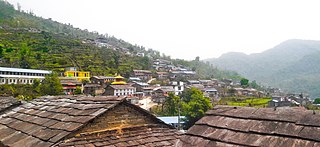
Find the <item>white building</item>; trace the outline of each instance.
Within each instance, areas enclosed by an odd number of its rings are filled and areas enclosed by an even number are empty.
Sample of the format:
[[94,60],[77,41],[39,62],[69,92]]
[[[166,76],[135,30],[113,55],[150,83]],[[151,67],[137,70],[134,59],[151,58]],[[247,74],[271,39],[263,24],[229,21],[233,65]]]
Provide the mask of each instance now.
[[173,81],[171,82],[171,86],[173,86],[174,90],[174,94],[177,95],[181,94],[184,90],[184,82],[180,81],[176,82],[178,81]]
[[35,79],[39,79],[41,81],[46,77],[44,76],[51,74],[51,71],[41,70],[28,69],[14,68],[0,67],[0,84],[31,84],[33,83]]

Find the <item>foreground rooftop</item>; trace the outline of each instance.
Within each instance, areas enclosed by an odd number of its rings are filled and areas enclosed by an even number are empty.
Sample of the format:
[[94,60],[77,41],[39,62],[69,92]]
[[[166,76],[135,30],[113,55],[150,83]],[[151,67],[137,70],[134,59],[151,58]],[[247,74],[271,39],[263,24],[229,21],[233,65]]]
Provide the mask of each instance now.
[[178,143],[178,146],[312,146],[320,146],[320,116],[319,112],[315,112],[301,108],[288,107],[282,108],[262,108],[240,107],[218,106],[207,112],[205,116],[198,121],[194,126],[189,129],[185,135],[183,135]]

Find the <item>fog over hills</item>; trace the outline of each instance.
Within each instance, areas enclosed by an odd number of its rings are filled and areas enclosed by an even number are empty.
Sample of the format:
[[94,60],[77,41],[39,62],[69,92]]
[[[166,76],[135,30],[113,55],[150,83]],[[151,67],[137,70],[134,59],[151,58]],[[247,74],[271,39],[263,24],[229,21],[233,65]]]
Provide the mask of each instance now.
[[313,97],[320,97],[320,41],[306,40],[301,40],[296,39],[285,41],[274,47],[261,53],[252,54],[248,55],[242,53],[234,52],[224,54],[218,58],[206,59],[213,65],[224,69],[236,71],[244,76],[263,84],[281,88],[288,91],[300,93],[301,92],[305,92],[309,93]]

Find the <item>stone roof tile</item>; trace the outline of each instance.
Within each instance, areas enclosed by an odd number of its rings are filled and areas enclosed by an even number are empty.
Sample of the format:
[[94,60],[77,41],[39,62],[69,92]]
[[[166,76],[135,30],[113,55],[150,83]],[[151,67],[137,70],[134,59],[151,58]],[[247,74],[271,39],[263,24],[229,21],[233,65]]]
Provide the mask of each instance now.
[[[194,126],[190,128],[186,134],[182,136],[177,146],[187,146],[191,145],[204,146],[210,145],[219,146],[226,146],[230,145],[241,146],[313,146],[320,142],[320,126],[319,128],[320,120],[320,115],[303,109],[295,108],[276,108],[278,109],[262,108],[236,107],[223,106],[216,106],[215,108],[207,112],[205,116],[198,121]],[[209,141],[209,144],[202,143]]]
[[[106,112],[109,108],[113,107],[123,101],[125,97],[98,97],[76,96],[58,96],[54,97],[50,96],[45,96],[23,104],[12,110],[11,110],[0,116],[0,141],[6,145],[12,145],[12,146],[24,144],[28,146],[50,146],[53,144],[58,142],[68,135],[86,124],[100,114]],[[90,146],[92,144],[86,144]]]
[[177,133],[177,131],[160,125],[147,125],[143,126],[135,126],[123,128],[120,134],[117,130],[111,130],[103,132],[87,134],[83,134],[80,136],[74,137],[70,139],[66,140],[59,144],[59,146],[87,145],[104,146],[161,146],[174,146],[179,137],[180,137],[181,133]]

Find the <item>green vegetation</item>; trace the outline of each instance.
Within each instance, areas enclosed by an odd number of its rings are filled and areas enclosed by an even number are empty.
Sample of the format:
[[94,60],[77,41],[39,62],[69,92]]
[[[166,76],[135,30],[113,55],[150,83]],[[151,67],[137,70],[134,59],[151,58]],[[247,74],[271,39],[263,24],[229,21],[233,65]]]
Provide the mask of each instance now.
[[75,95],[79,95],[83,93],[82,92],[81,87],[77,86],[75,91],[74,92]]
[[246,87],[249,85],[249,80],[245,78],[242,78],[240,81],[241,86]]
[[268,97],[264,98],[248,97],[225,97],[227,98],[222,98],[218,103],[219,105],[223,105],[238,106],[242,106],[259,107],[265,107],[267,106],[269,101],[273,99]]
[[209,98],[204,97],[203,93],[199,90],[195,88],[190,88],[192,89],[186,89],[182,94],[180,98],[180,96],[176,96],[172,93],[170,93],[162,107],[157,106],[153,108],[152,109],[153,112],[160,116],[175,116],[179,115],[179,108],[180,110],[180,115],[185,116],[186,116],[186,128],[188,128],[193,125],[196,121],[203,117],[206,111],[212,108],[212,105]]
[[313,103],[316,104],[320,104],[320,98],[316,98],[316,100],[315,98]]
[[62,92],[63,88],[61,84],[57,74],[50,74],[49,76],[48,74],[42,82],[40,86],[41,94],[44,95],[59,95],[63,94]]

